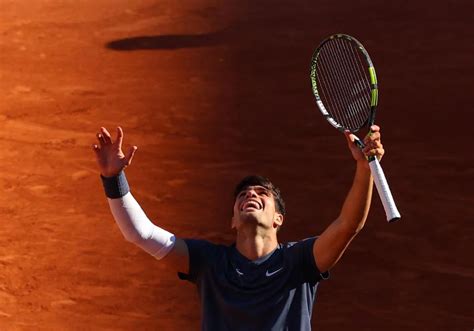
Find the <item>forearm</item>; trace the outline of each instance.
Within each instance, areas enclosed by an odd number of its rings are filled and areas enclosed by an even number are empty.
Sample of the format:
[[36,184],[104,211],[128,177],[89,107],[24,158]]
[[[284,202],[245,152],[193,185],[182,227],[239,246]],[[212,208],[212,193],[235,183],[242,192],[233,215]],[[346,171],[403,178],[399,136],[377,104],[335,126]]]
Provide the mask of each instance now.
[[116,177],[102,177],[103,182],[110,209],[118,226],[126,240],[135,244],[156,258],[160,259],[167,255],[173,247],[176,239],[174,235],[155,225],[150,221],[138,203],[131,194],[124,174],[122,173]]
[[373,182],[369,167],[366,161],[358,161],[354,178],[353,183],[347,195],[338,218],[337,220],[343,228],[350,232],[357,233],[364,225],[370,208],[373,186]]
[[373,125],[371,128],[372,133],[366,136],[364,140],[366,147],[362,152],[354,143],[354,137],[349,131],[345,132],[348,145],[355,160],[357,165],[353,183],[346,197],[339,215],[335,221],[331,223],[328,227],[314,243],[314,251],[315,261],[320,271],[328,270],[334,266],[340,258],[352,240],[363,227],[367,218],[371,202],[373,186],[373,181],[368,163],[366,157],[371,156],[381,158],[385,152],[380,142],[380,136],[379,127]]

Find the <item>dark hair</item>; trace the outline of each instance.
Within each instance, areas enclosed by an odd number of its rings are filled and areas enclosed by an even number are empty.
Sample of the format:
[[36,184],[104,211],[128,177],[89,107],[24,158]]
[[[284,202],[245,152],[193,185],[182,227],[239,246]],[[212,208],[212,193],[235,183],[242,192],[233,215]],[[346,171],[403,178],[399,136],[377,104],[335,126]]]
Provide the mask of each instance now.
[[234,191],[234,200],[236,199],[239,193],[245,189],[250,186],[260,186],[264,187],[272,192],[274,199],[276,207],[277,212],[283,215],[286,213],[285,204],[280,191],[269,179],[258,175],[251,175],[242,179],[237,185]]

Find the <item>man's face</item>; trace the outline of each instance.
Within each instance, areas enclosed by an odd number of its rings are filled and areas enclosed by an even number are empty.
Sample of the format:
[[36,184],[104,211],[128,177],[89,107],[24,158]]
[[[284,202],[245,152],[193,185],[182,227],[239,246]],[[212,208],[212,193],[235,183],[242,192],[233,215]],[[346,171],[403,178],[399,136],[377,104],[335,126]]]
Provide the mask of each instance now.
[[232,227],[238,230],[243,224],[250,223],[266,228],[275,228],[283,223],[283,215],[277,212],[274,197],[271,191],[262,186],[257,185],[244,188],[237,196],[235,201],[233,210]]

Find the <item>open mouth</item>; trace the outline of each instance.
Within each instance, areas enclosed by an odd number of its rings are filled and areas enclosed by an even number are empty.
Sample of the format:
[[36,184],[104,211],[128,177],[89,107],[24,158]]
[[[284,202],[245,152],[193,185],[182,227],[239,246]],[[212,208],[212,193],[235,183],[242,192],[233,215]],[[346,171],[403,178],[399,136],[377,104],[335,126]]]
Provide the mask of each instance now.
[[257,201],[253,200],[249,200],[247,201],[246,201],[242,204],[241,211],[250,209],[254,209],[258,210],[262,209],[262,205]]

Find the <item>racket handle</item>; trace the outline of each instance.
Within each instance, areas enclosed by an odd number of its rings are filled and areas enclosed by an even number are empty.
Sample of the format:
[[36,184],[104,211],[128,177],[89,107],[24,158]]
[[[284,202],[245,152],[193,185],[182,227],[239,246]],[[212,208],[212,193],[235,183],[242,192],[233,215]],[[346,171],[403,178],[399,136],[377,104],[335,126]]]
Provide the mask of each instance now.
[[385,176],[381,166],[377,158],[373,158],[369,163],[369,164],[373,178],[384,208],[388,223],[393,222],[399,220],[401,216],[396,206],[392,195]]

